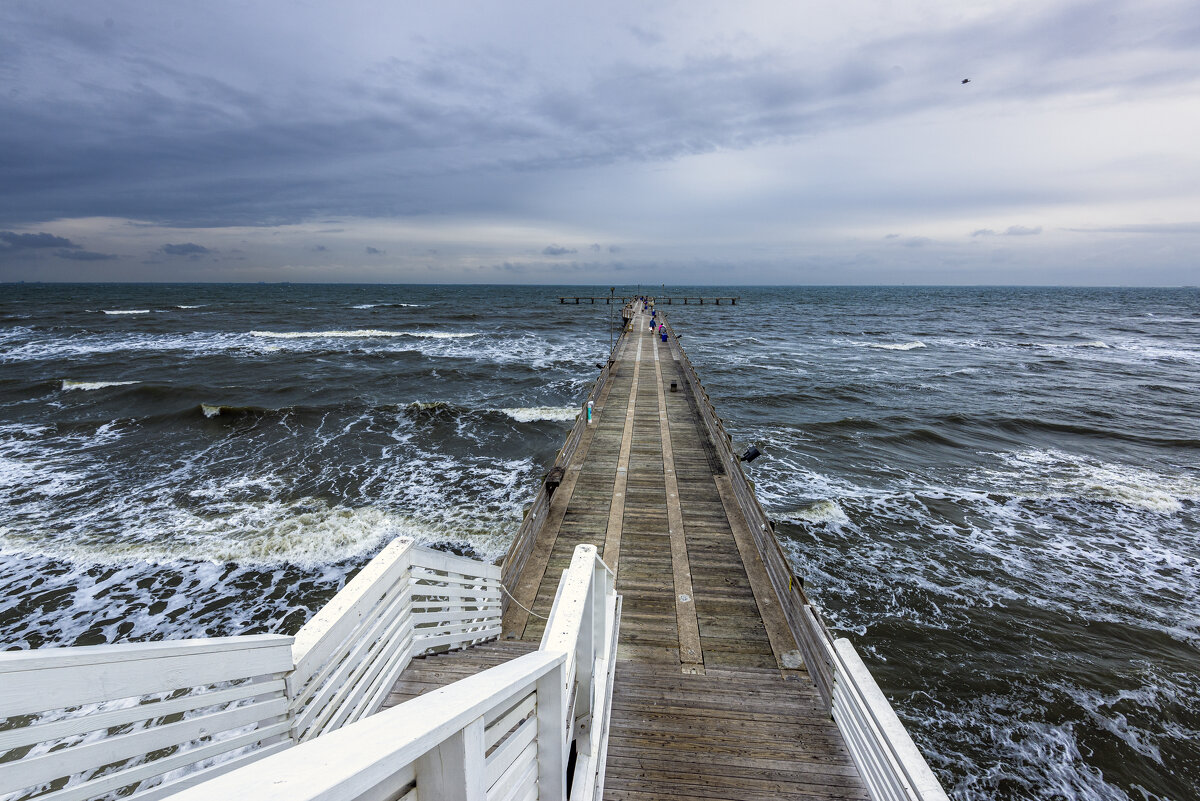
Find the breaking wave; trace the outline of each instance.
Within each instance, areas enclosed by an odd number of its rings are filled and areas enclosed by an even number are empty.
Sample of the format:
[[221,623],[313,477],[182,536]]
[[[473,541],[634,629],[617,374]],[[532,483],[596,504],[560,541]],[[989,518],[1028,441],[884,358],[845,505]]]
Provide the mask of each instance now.
[[497,410],[520,422],[533,422],[538,420],[567,422],[572,421],[577,417],[580,411],[577,407],[527,407],[505,408]]
[[61,387],[63,391],[74,390],[82,390],[86,391],[95,390],[111,387],[133,385],[141,382],[135,381],[85,381],[67,380],[63,379]]

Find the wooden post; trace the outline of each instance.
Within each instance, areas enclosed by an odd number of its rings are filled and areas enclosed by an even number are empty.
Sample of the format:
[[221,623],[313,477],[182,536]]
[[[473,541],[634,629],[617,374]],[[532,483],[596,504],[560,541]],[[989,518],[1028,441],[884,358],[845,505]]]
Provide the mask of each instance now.
[[446,799],[450,801],[486,801],[484,718],[480,717],[417,759],[415,765],[416,781],[420,794],[426,798]]
[[564,688],[566,665],[564,661],[555,669],[548,672],[536,682],[537,705],[538,795],[539,801],[566,801],[566,761],[569,731],[565,729]]

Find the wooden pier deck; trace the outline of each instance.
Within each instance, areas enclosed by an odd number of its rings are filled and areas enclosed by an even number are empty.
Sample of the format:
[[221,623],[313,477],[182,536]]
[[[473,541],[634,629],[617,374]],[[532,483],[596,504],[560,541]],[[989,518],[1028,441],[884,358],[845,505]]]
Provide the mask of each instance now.
[[649,314],[639,311],[621,338],[595,408],[596,420],[584,429],[572,451],[564,451],[564,474],[549,503],[530,512],[544,515],[519,562],[519,572],[506,582],[514,600],[505,611],[502,641],[487,654],[462,652],[419,660],[401,677],[388,703],[399,703],[444,680],[464,675],[540,641],[560,577],[577,545],[594,544],[616,574],[617,592],[623,596],[605,790],[607,799],[810,799],[864,799],[868,796],[843,740],[804,665],[754,538],[700,411],[696,388],[687,378],[676,338],[666,342],[649,328]]

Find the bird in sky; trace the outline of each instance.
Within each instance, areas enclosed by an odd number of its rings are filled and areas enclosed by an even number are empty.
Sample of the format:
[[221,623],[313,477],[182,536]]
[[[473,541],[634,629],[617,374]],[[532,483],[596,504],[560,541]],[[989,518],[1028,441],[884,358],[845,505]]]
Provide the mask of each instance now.
[[961,82],[962,84],[966,84],[970,82],[970,79],[968,78],[964,78]]

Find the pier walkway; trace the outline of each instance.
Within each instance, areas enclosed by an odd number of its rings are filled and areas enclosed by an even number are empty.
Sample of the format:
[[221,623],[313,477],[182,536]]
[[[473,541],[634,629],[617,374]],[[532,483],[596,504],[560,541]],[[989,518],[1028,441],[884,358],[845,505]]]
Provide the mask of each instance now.
[[[617,345],[608,378],[595,405],[595,421],[584,429],[518,575],[506,580],[513,599],[503,619],[503,635],[492,659],[506,647],[515,655],[540,641],[561,576],[578,544],[592,544],[616,575],[616,591],[623,597],[605,785],[607,799],[855,799],[868,797],[840,733],[804,666],[725,470],[699,412],[696,391],[681,364],[678,342],[651,332],[648,313],[639,311]],[[468,651],[417,659],[398,683],[388,704],[400,703],[446,681],[480,670],[480,657]]]

